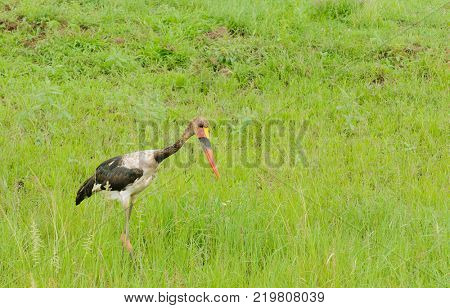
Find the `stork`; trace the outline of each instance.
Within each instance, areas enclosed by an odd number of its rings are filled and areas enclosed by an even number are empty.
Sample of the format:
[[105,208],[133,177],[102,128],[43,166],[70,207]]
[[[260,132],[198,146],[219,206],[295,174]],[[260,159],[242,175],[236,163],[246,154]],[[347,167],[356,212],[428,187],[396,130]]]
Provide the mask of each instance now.
[[103,192],[109,199],[118,200],[122,205],[125,212],[125,224],[124,231],[121,235],[120,239],[124,248],[131,253],[133,249],[130,241],[129,232],[129,224],[132,208],[137,195],[145,189],[152,181],[159,165],[162,161],[174,154],[182,147],[189,138],[195,135],[197,136],[202,146],[207,159],[215,175],[219,178],[219,173],[215,164],[209,138],[209,122],[200,116],[191,121],[180,138],[173,144],[163,149],[138,151],[114,157],[103,162],[96,169],[95,173],[82,184],[77,193],[76,200],[76,205],[80,204],[83,200],[98,192]]

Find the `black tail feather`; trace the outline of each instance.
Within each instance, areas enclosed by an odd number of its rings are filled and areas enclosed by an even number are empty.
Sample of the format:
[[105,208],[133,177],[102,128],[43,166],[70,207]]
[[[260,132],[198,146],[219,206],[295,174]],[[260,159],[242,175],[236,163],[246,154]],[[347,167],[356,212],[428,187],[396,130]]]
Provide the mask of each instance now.
[[84,182],[80,188],[77,193],[76,200],[76,205],[80,204],[84,199],[88,198],[92,195],[92,191],[95,183],[95,178],[96,177],[92,176]]

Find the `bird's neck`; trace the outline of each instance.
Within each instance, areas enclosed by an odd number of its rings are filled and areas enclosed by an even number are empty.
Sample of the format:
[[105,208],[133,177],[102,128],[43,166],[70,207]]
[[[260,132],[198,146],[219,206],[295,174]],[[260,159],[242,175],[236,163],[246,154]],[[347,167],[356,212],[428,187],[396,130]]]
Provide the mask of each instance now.
[[158,151],[155,155],[155,158],[158,163],[162,162],[163,160],[176,153],[185,143],[192,135],[187,129],[183,134],[181,138],[179,139],[173,144],[163,149]]

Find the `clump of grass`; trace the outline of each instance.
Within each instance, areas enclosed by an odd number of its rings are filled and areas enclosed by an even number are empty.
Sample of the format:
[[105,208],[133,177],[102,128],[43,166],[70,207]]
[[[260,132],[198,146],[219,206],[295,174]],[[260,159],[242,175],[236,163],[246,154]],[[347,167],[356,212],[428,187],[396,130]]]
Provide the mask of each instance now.
[[169,70],[174,70],[187,67],[190,61],[189,55],[187,51],[182,49],[181,50],[169,44],[164,44],[160,42],[155,42],[144,45],[140,50],[138,57],[137,57],[140,64],[143,68],[151,68],[156,66],[162,68]]
[[315,0],[312,5],[311,13],[310,14],[313,18],[318,19],[328,19],[342,21],[359,9],[363,2],[359,0]]

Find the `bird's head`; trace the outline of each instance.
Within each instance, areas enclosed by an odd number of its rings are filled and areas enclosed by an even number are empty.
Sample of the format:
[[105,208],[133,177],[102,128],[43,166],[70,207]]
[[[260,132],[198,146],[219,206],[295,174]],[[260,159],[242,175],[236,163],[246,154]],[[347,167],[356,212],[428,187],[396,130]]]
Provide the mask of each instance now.
[[206,157],[215,175],[219,178],[219,173],[215,164],[213,157],[213,152],[211,147],[209,131],[209,122],[205,118],[201,117],[197,117],[190,122],[186,131],[189,133],[189,137],[195,134],[199,140],[201,144]]

